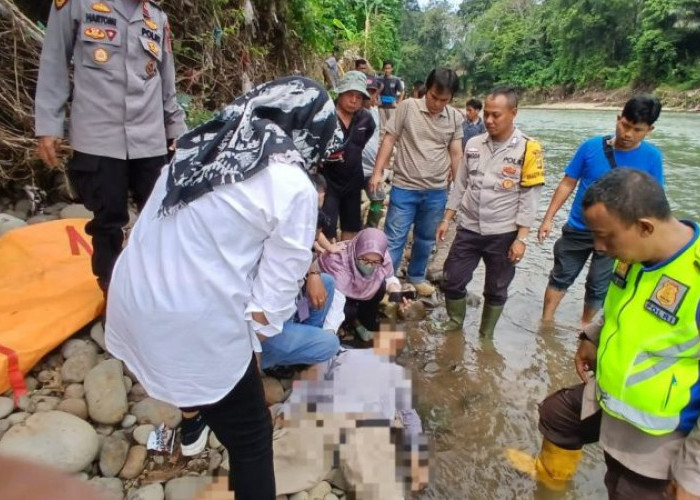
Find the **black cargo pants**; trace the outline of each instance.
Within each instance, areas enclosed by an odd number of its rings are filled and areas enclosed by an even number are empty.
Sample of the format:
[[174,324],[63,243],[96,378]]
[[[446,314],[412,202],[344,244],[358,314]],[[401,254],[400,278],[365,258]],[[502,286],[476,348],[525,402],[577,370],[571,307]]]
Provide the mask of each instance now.
[[129,221],[128,198],[130,193],[139,211],[143,208],[167,159],[165,155],[152,157],[126,160],[98,156],[75,151],[68,165],[69,178],[80,199],[87,209],[93,212],[94,218],[86,224],[86,231],[92,238],[93,249],[92,262],[92,269],[101,287],[105,292],[109,283],[114,264],[122,248],[124,237],[123,229]]

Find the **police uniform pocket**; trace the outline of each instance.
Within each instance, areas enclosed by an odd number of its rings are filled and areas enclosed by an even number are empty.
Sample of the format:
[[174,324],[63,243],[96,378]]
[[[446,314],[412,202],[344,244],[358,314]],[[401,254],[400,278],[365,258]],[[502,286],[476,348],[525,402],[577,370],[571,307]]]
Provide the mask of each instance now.
[[508,191],[517,192],[520,190],[519,183],[517,179],[509,178],[497,178],[494,185],[494,191]]
[[83,46],[82,65],[86,67],[110,71],[118,71],[119,69],[118,61],[119,57],[119,53],[114,48],[97,43],[85,43]]

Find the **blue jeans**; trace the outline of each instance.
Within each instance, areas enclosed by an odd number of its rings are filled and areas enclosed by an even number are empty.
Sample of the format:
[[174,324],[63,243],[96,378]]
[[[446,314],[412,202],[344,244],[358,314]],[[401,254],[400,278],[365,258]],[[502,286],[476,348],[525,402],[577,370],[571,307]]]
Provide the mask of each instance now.
[[390,195],[390,201],[385,223],[385,231],[388,242],[388,248],[396,273],[400,266],[407,238],[412,225],[414,226],[413,235],[413,245],[407,274],[409,282],[414,283],[424,282],[428,261],[434,246],[437,227],[444,214],[448,194],[446,189],[428,190],[410,190],[397,187],[392,187]]
[[332,332],[323,330],[323,325],[334,296],[334,279],[329,275],[323,273],[321,277],[327,293],[327,298],[323,306],[318,309],[310,308],[308,317],[303,323],[294,318],[284,323],[282,331],[278,334],[265,340],[262,344],[262,369],[266,369],[276,366],[283,366],[301,364],[316,364],[327,360],[337,353],[340,346],[338,337]]

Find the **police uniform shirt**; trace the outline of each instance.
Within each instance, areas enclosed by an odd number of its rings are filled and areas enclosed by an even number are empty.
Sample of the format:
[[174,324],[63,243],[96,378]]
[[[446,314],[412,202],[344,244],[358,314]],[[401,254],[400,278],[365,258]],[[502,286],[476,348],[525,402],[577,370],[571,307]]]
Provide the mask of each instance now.
[[[186,131],[183,112],[176,102],[175,73],[166,14],[152,2],[136,0],[53,0],[41,56],[36,98],[35,122],[36,136],[63,137],[67,105],[72,91],[70,130],[71,145],[78,152],[120,159],[136,159],[166,154],[166,139],[174,139]],[[73,86],[71,90],[69,67],[72,59],[74,67]]]

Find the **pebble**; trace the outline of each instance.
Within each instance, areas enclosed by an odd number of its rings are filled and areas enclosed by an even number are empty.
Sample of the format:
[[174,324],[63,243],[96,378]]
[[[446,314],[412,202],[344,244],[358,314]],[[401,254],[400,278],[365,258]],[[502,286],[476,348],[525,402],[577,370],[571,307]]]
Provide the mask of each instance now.
[[104,351],[106,351],[105,336],[104,328],[103,328],[102,324],[99,320],[91,327],[90,334],[91,339]]
[[127,500],[164,500],[165,494],[163,487],[160,483],[153,483],[142,487],[132,492],[131,491],[127,497]]
[[5,213],[0,213],[0,236],[11,230],[22,227],[27,226],[26,222],[18,217]]
[[324,498],[327,494],[331,493],[331,486],[327,481],[322,481],[308,491],[309,496],[309,500],[324,500]]
[[123,378],[126,392],[128,394],[133,386],[133,382],[131,378],[125,375]]
[[230,469],[228,450],[224,449],[223,453],[222,454],[222,461],[219,467],[225,471],[229,471]]
[[99,424],[94,427],[99,436],[100,435],[105,436],[109,436],[114,431],[114,427],[110,425]]
[[66,206],[60,210],[60,215],[61,219],[80,218],[93,219],[93,213],[85,208],[83,204],[71,204]]
[[19,398],[17,405],[20,410],[30,413],[36,412],[36,404],[28,395],[24,395]]
[[27,389],[28,392],[31,392],[37,389],[39,384],[37,379],[31,376],[27,376],[25,379],[25,385]]
[[0,420],[11,414],[14,408],[14,403],[12,399],[5,397],[0,397]]
[[75,354],[67,359],[61,368],[61,377],[64,382],[73,383],[83,382],[88,372],[97,365],[98,360],[96,352],[86,348]]
[[130,448],[128,454],[128,455],[125,463],[119,475],[122,479],[133,479],[139,476],[144,469],[147,456],[147,450],[145,446],[137,445]]
[[40,396],[33,400],[36,402],[36,412],[45,412],[55,410],[61,401],[61,399],[56,397],[48,396]]
[[177,428],[180,423],[182,417],[180,409],[174,406],[158,400],[149,397],[135,403],[130,412],[137,417],[139,423],[151,423],[157,426],[164,422],[167,427],[173,429]]
[[338,496],[337,496],[333,493],[329,493],[324,496],[323,500],[339,500]]
[[67,398],[59,403],[56,409],[76,416],[84,420],[88,419],[88,412],[86,402],[81,398]]
[[428,361],[424,366],[423,370],[427,373],[435,373],[439,371],[440,371],[440,367],[437,362],[433,361]]
[[127,428],[131,427],[137,423],[137,419],[135,415],[127,414],[123,419],[121,423],[121,427],[126,429]]
[[114,358],[100,363],[89,371],[85,378],[84,386],[89,415],[91,419],[99,423],[108,424],[115,424],[121,422],[128,409],[127,396],[123,381],[122,363]]
[[32,202],[28,199],[24,198],[16,202],[14,206],[14,211],[20,214],[23,214],[25,218],[31,213],[32,209]]
[[309,494],[305,491],[301,491],[290,496],[288,500],[309,500]]
[[47,214],[55,215],[56,214],[60,214],[60,212],[64,207],[68,206],[68,203],[62,202],[57,202],[57,203],[50,205],[49,206],[45,208],[44,213]]
[[10,422],[6,419],[2,419],[1,421],[0,419],[0,433],[3,433],[8,430],[11,426]]
[[210,479],[205,477],[193,476],[187,476],[178,478],[172,479],[166,483],[165,490],[165,500],[190,500],[193,498],[210,483]]
[[83,339],[73,338],[66,341],[62,346],[60,351],[63,356],[66,360],[79,353],[84,351],[89,350],[96,352],[94,346],[89,342]]
[[106,438],[101,448],[99,459],[99,466],[103,477],[116,477],[125,465],[129,451],[129,444],[121,433],[116,433]]
[[37,378],[40,383],[44,384],[49,382],[53,379],[54,375],[52,371],[48,370],[43,370],[38,373]]
[[12,426],[25,421],[30,415],[30,414],[26,412],[21,411],[8,415],[7,420],[10,424]]
[[64,391],[64,396],[66,399],[73,398],[83,398],[85,393],[84,386],[80,383],[74,383],[67,386]]
[[117,478],[108,478],[96,477],[87,482],[104,494],[107,500],[123,500],[124,493],[123,492],[123,484],[121,480]]
[[145,389],[140,383],[135,383],[129,392],[129,401],[136,402],[142,401],[148,397],[148,395]]
[[155,426],[151,424],[143,424],[136,427],[133,431],[132,436],[135,442],[141,445],[146,445],[149,437],[150,433],[155,430]]
[[159,465],[163,465],[165,461],[165,459],[163,455],[154,455],[152,459],[155,464]]
[[223,461],[223,457],[221,453],[216,450],[211,450],[209,456],[209,463],[207,469],[210,474],[217,470],[221,465]]
[[0,453],[16,456],[48,465],[70,473],[78,472],[86,468],[96,458],[98,451],[98,441],[96,432],[91,425],[75,416],[64,412],[56,411],[50,411],[35,414],[29,417],[25,421],[15,425],[7,431],[0,442]]

